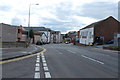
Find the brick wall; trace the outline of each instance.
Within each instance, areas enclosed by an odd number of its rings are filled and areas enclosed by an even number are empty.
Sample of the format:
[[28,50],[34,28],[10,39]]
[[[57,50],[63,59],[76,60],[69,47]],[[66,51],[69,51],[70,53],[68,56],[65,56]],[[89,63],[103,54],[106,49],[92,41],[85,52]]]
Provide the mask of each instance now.
[[[95,38],[96,36],[100,36],[104,37],[104,42],[106,42],[106,41],[114,39],[114,33],[117,33],[118,31],[118,21],[117,21],[114,19],[110,17],[108,17],[110,18],[104,21],[99,24],[97,24],[96,23],[94,32],[95,34]],[[119,27],[120,27],[120,26],[119,25]]]
[[2,28],[2,42],[16,42],[17,40],[17,27],[13,26],[15,27],[5,24],[1,24],[0,28]]

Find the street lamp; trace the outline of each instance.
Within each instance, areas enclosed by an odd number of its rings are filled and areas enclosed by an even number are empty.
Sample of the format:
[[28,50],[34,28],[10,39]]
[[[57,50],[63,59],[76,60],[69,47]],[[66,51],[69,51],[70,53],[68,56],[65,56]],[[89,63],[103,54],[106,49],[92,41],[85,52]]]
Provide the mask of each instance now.
[[[31,4],[29,4],[29,11],[28,24],[28,43],[30,43],[30,16]],[[40,5],[38,4],[33,4],[36,5]]]

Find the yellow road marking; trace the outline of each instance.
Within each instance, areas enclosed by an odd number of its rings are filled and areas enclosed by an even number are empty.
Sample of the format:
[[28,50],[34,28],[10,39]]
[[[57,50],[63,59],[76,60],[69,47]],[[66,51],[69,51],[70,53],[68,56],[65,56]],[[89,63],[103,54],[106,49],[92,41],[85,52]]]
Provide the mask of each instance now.
[[35,56],[36,55],[46,52],[46,49],[43,48],[43,51],[39,52],[40,53],[33,54],[26,56],[18,58],[7,60],[4,61],[0,61],[0,65],[1,64],[12,62],[24,59]]

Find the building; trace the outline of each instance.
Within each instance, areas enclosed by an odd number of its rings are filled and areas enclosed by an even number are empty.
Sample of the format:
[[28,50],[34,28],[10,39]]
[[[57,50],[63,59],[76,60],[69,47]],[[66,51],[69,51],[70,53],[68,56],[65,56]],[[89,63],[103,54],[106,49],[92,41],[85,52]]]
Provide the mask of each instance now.
[[[38,32],[43,33],[43,37],[41,34],[42,38],[42,41],[46,43],[50,43],[50,33],[51,29],[43,27],[30,27],[34,32]],[[28,30],[28,27],[23,27],[27,30]]]
[[75,39],[78,39],[78,32],[76,31],[71,31],[66,34],[67,36],[66,35],[66,40],[73,43],[77,40]]
[[21,36],[19,34],[20,30],[18,30],[22,27],[20,26],[16,26],[2,23],[0,23],[0,25],[1,33],[0,31],[1,38],[0,38],[2,42],[15,42],[19,41],[19,37],[17,36]]
[[98,43],[102,44],[106,42],[107,41],[115,39],[114,38],[114,33],[116,33],[120,32],[119,30],[118,32],[118,27],[119,27],[120,27],[120,26],[117,25],[119,24],[119,21],[118,21],[114,18],[111,16],[105,19],[91,24],[81,29],[80,30],[80,43],[83,44],[89,45],[90,44]]
[[51,30],[50,37],[50,42],[53,43],[60,43],[61,41],[61,32],[59,31],[55,31]]

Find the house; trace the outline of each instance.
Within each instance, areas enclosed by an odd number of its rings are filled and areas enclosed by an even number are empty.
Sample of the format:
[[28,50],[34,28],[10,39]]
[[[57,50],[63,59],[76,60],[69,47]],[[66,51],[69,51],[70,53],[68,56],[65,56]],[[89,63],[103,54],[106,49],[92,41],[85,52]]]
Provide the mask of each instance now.
[[118,27],[120,28],[120,26],[117,25],[119,24],[119,21],[118,21],[114,18],[111,16],[105,19],[91,24],[81,29],[80,30],[80,43],[83,44],[88,45],[96,43],[104,44],[106,41],[113,40],[114,38],[114,33],[116,33],[120,32],[119,30],[118,32]]
[[[43,37],[41,34],[43,42],[50,43],[50,33],[51,29],[43,27],[30,27],[34,32],[38,32],[43,33]],[[28,27],[23,27],[27,30],[28,30]]]
[[78,32],[76,31],[71,31],[67,33],[67,39],[68,41],[73,43],[78,37]]
[[[35,31],[37,32],[33,31],[34,36],[30,39],[30,43],[35,43],[36,44],[38,40],[41,40],[42,38],[42,34],[44,33],[40,32]],[[23,28],[22,29],[22,34],[20,40],[22,42],[28,42],[28,30],[27,30]],[[31,28],[30,30],[32,30]]]
[[55,31],[51,30],[50,35],[50,42],[53,43],[60,43],[61,41],[61,32],[59,31]]

